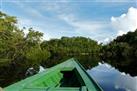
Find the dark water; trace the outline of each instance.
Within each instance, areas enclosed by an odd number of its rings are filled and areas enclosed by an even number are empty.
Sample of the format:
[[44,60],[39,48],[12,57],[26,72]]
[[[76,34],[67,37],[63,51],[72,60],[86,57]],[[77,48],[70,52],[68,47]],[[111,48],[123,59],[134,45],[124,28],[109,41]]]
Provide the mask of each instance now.
[[103,89],[105,91],[137,91],[137,76],[133,77],[128,74],[123,73],[125,72],[120,72],[116,69],[110,65],[106,63],[103,64],[99,63],[99,65],[88,70],[87,71],[99,84]]

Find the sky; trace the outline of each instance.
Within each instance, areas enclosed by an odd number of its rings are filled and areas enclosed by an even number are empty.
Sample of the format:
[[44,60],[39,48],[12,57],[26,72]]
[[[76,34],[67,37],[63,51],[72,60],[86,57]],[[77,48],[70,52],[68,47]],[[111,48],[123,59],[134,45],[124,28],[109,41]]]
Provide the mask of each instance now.
[[[0,0],[0,11],[12,16],[16,16],[18,20],[18,25],[20,28],[24,27],[28,28],[33,27],[33,29],[44,33],[44,39],[47,40],[54,38],[61,38],[62,36],[66,36],[70,37],[75,36],[81,36],[90,38],[95,40],[99,42],[106,43],[112,40],[118,36],[126,33],[129,31],[134,31],[137,27],[137,1],[135,0]],[[29,32],[26,29],[25,33]]]

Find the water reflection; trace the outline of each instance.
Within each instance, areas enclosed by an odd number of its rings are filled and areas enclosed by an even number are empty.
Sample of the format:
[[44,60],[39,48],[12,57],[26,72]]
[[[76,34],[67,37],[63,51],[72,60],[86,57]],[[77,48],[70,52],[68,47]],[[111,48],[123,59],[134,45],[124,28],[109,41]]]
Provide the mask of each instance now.
[[110,65],[106,63],[99,63],[99,65],[89,70],[86,71],[98,82],[105,91],[137,91],[137,76],[135,77],[133,77],[128,74],[122,73],[120,72],[116,69]]

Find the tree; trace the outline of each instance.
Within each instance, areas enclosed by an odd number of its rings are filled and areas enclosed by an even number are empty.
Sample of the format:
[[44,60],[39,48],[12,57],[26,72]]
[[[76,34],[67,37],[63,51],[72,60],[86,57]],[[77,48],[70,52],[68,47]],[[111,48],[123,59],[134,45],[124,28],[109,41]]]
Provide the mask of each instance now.
[[16,26],[17,22],[16,18],[12,16],[9,16],[1,12],[0,13],[0,73],[3,73],[1,74],[0,75],[0,84],[1,86],[5,86],[12,83],[22,79],[25,77],[25,73],[28,68],[32,67],[39,66],[43,60],[45,61],[50,55],[50,54],[46,49],[42,50],[40,45],[41,45],[43,33],[33,30],[32,28],[28,29],[29,33],[25,36],[24,31],[24,29],[20,29]]
[[[108,62],[112,65],[116,67],[122,71],[128,72],[132,75],[136,75],[137,74],[136,70],[137,62],[136,60],[137,58],[136,54],[137,56],[137,29],[133,32],[128,32],[128,33],[121,36],[119,36],[108,44],[103,47],[102,48],[102,57],[106,59],[105,60],[109,60],[109,59],[113,60]],[[107,62],[109,61],[107,61],[105,61]]]

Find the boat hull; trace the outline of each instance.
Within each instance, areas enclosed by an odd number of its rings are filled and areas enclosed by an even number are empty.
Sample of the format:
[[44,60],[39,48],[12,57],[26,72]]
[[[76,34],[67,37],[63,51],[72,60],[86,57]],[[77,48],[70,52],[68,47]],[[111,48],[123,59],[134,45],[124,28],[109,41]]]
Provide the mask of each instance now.
[[94,79],[90,76],[89,75],[83,67],[76,59],[72,58],[62,63],[48,69],[40,73],[33,76],[27,78],[21,81],[11,85],[5,88],[4,87],[4,91],[104,91],[101,88]]

